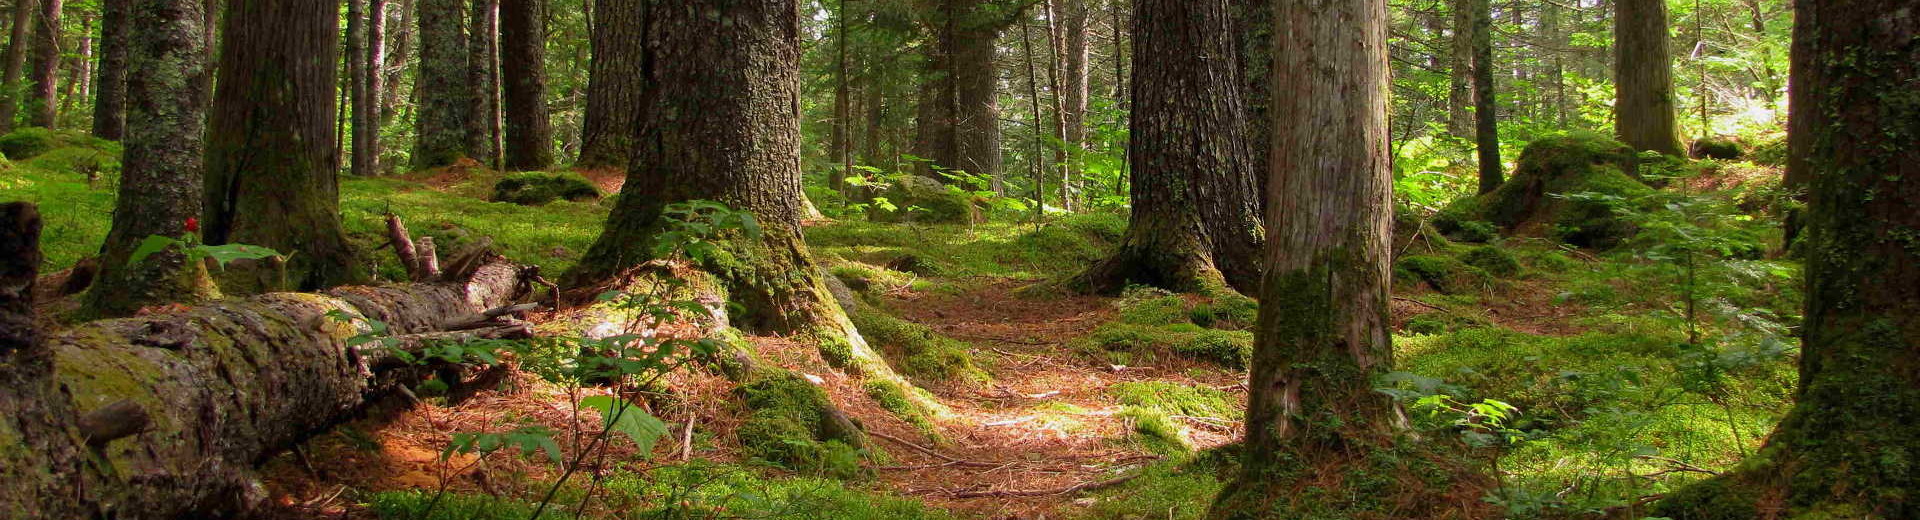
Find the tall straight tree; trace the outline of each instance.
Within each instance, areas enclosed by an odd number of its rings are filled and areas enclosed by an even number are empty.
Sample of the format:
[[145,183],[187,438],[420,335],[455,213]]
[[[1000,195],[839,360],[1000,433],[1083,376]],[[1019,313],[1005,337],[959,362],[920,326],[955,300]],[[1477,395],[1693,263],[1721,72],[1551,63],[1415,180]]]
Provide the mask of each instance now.
[[1908,0],[1866,0],[1851,2],[1795,2],[1790,81],[1792,88],[1791,132],[1799,133],[1789,167],[1809,182],[1805,244],[1807,292],[1798,386],[1794,405],[1756,455],[1735,470],[1680,490],[1663,501],[1655,514],[1681,519],[1766,518],[1920,518],[1920,474],[1913,465],[1920,457],[1920,250],[1915,241],[1920,219],[1920,146],[1920,15]]
[[1448,64],[1450,80],[1448,95],[1448,114],[1447,127],[1450,134],[1463,138],[1475,130],[1471,109],[1474,105],[1473,85],[1474,77],[1475,36],[1478,30],[1476,13],[1487,10],[1480,7],[1482,0],[1451,0],[1452,20],[1451,33],[1448,40],[1449,45]]
[[1058,12],[1060,18],[1059,29],[1062,34],[1061,73],[1061,117],[1065,130],[1063,139],[1067,152],[1067,177],[1078,183],[1083,176],[1081,164],[1087,141],[1087,115],[1089,100],[1090,11],[1087,0],[1061,0]]
[[100,57],[95,84],[95,98],[92,132],[95,137],[117,141],[123,138],[126,128],[126,87],[128,67],[128,45],[131,28],[129,21],[131,0],[102,0],[101,36]]
[[449,165],[468,154],[468,122],[473,116],[472,100],[476,94],[468,75],[468,57],[465,24],[466,9],[463,0],[413,0],[417,8],[415,17],[418,25],[419,58],[415,76],[415,97],[419,105],[415,119],[416,137],[412,157],[414,169],[423,169]]
[[1639,150],[1678,156],[1683,152],[1677,132],[1666,0],[1616,0],[1615,45],[1616,132],[1624,143]]
[[[1269,110],[1272,96],[1273,4],[1271,0],[1233,0],[1240,65],[1238,71],[1243,86],[1242,93],[1247,115],[1247,132],[1244,139],[1249,145],[1252,175],[1261,189],[1255,192],[1256,202],[1264,191],[1271,141],[1271,117]],[[1116,64],[1122,61],[1116,56]]]
[[[389,6],[388,0],[370,0],[366,64],[367,70],[368,110],[371,114],[364,118],[371,122],[368,135],[370,155],[369,159],[372,165],[367,171],[380,172],[380,160],[384,147],[379,138],[380,131],[388,120],[388,116],[384,99],[391,85],[386,81],[385,66],[388,49],[387,45]],[[356,150],[361,146],[356,143]]]
[[1133,202],[1130,225],[1119,250],[1072,281],[1077,288],[1097,292],[1115,292],[1130,284],[1147,284],[1180,291],[1221,292],[1229,287],[1247,294],[1259,288],[1259,254],[1264,235],[1249,145],[1242,139],[1247,125],[1241,90],[1234,23],[1228,0],[1134,0],[1135,57],[1129,151]]
[[174,237],[194,231],[194,222],[201,214],[203,119],[206,98],[199,78],[209,63],[201,28],[205,6],[201,0],[131,0],[129,12],[127,133],[124,143],[122,174],[110,230],[103,247],[101,273],[86,297],[86,306],[95,313],[109,316],[128,315],[147,305],[193,300],[215,294],[202,266],[188,265],[183,254],[159,253],[138,264],[130,265],[130,255],[147,237],[155,235]]
[[642,63],[643,27],[641,0],[594,0],[596,18],[590,37],[592,49],[586,110],[580,155],[578,165],[586,167],[624,166],[631,150],[631,131],[635,127],[644,88]]
[[0,83],[0,90],[5,90],[0,95],[0,130],[11,131],[16,123],[22,90],[21,82],[24,78],[26,58],[30,47],[34,15],[38,9],[38,0],[14,0],[9,39],[6,52],[3,79]]
[[351,174],[357,176],[370,176],[374,174],[373,161],[367,161],[379,152],[365,145],[364,137],[373,126],[364,109],[372,105],[368,89],[368,78],[371,74],[368,62],[364,59],[367,40],[367,25],[366,0],[346,0],[348,5],[345,61],[347,69],[350,113],[348,118],[351,131],[348,141],[353,147],[349,169]]
[[554,163],[552,129],[546,102],[545,40],[546,0],[500,0],[500,17],[501,65],[504,96],[505,133],[506,141],[505,152],[507,168],[511,170],[544,170]]
[[1479,177],[1478,192],[1482,194],[1493,192],[1503,181],[1503,165],[1501,159],[1498,129],[1492,36],[1492,8],[1489,0],[1469,0],[1473,10],[1472,38],[1473,52],[1473,87],[1475,134]]
[[34,25],[34,48],[29,65],[30,81],[28,107],[29,124],[36,127],[53,128],[57,123],[59,68],[62,53],[60,43],[63,0],[40,0],[40,13]]
[[471,90],[469,119],[466,126],[468,156],[490,167],[501,167],[499,154],[500,88],[496,78],[498,30],[498,0],[470,0],[470,13],[467,19],[467,51],[466,72]]
[[933,36],[917,117],[914,154],[932,160],[934,166],[964,170],[973,174],[991,177],[997,175],[1002,165],[997,85],[996,44],[1000,31],[1019,16],[1020,10],[989,0],[939,0],[930,20]]
[[223,287],[243,291],[296,288],[311,290],[364,280],[364,275],[345,236],[339,211],[334,122],[338,69],[339,17],[337,0],[228,0],[215,103],[209,118],[206,167],[205,243],[212,244],[251,244],[293,253],[285,267],[287,288],[275,277],[262,280],[245,276],[271,276],[264,269],[222,276]]

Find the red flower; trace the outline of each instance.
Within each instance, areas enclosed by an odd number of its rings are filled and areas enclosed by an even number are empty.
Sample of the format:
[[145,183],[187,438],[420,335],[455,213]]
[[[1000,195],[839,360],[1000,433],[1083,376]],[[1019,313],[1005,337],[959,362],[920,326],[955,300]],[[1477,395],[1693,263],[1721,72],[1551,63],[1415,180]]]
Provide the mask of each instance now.
[[199,230],[199,222],[197,217],[188,217],[185,222],[185,230],[189,233],[197,233]]

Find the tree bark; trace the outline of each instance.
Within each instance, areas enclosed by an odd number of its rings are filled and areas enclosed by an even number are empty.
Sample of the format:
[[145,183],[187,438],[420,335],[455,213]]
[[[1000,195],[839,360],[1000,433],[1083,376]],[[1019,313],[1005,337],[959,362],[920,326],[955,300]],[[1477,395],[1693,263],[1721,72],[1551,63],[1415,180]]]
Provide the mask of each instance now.
[[[1062,68],[1061,118],[1065,129],[1064,141],[1066,146],[1066,176],[1077,185],[1085,182],[1082,161],[1085,152],[1087,136],[1086,114],[1089,106],[1089,51],[1090,11],[1086,0],[1062,0],[1060,9],[1063,53]],[[1086,197],[1085,188],[1081,187],[1081,195]]]
[[31,34],[35,12],[38,10],[38,0],[15,0],[10,29],[10,37],[6,53],[6,60],[2,87],[5,93],[0,98],[0,130],[10,131],[15,127],[19,106],[28,48],[31,44]]
[[1455,137],[1465,137],[1476,130],[1472,112],[1475,102],[1473,82],[1474,77],[1475,36],[1478,30],[1476,23],[1482,0],[1453,0],[1452,5],[1452,33],[1449,39],[1449,53],[1448,130]]
[[1218,292],[1230,288],[1250,294],[1260,285],[1259,253],[1264,236],[1250,147],[1243,139],[1247,127],[1234,26],[1227,0],[1136,0],[1134,6],[1135,57],[1130,146],[1132,210],[1129,229],[1118,251],[1072,281],[1079,290],[1112,293],[1132,283],[1152,285],[1179,291]]
[[126,131],[126,84],[128,80],[128,50],[131,28],[129,24],[129,11],[132,0],[102,0],[100,59],[95,82],[95,101],[92,132],[94,136],[104,139],[119,141],[123,139]]
[[942,0],[933,24],[934,40],[925,82],[922,86],[915,154],[931,160],[934,167],[963,170],[974,175],[993,177],[1000,171],[1002,162],[995,60],[999,32],[1012,20],[995,14],[988,0]]
[[416,0],[398,0],[399,23],[392,35],[391,51],[385,58],[385,84],[387,88],[383,91],[382,112],[383,121],[391,122],[401,107],[402,99],[402,78],[414,56],[414,45],[418,28],[416,21]]
[[[384,101],[389,87],[383,65],[387,62],[387,35],[388,0],[370,0],[366,56],[367,92],[367,114],[363,115],[370,127],[366,139],[369,152],[367,171],[377,174],[381,172],[381,161],[385,148],[379,137],[389,117],[387,106]],[[362,146],[356,142],[356,149]]]
[[466,121],[467,155],[491,168],[502,167],[499,154],[497,126],[501,116],[499,102],[500,87],[493,73],[497,57],[495,51],[498,35],[498,0],[469,0],[471,9],[467,21],[466,72],[472,95],[470,99],[470,118]]
[[1247,113],[1245,140],[1249,148],[1249,169],[1258,187],[1253,197],[1259,205],[1264,202],[1259,194],[1265,191],[1267,166],[1271,155],[1272,116],[1268,108],[1272,105],[1273,37],[1273,18],[1274,6],[1272,0],[1233,0],[1235,11],[1235,33],[1238,39],[1239,63],[1238,73],[1241,79],[1241,90]]
[[61,62],[60,29],[63,0],[40,0],[40,14],[34,25],[34,50],[29,64],[30,76],[29,101],[27,105],[30,126],[52,128],[57,125],[57,109],[58,69]]
[[334,124],[339,32],[338,1],[329,0],[229,0],[215,104],[210,115],[206,157],[205,242],[209,244],[243,244],[263,246],[291,254],[286,267],[285,288],[272,268],[230,269],[220,277],[223,289],[249,294],[290,289],[311,290],[359,282],[366,276],[345,236],[340,216]]
[[412,159],[414,169],[425,169],[449,165],[470,153],[468,123],[475,117],[473,102],[477,94],[469,76],[464,0],[413,0],[417,7],[419,57],[415,78],[415,96],[418,101],[416,120],[416,139]]
[[1469,0],[1469,4],[1473,7],[1473,84],[1475,133],[1479,178],[1478,193],[1483,194],[1490,193],[1503,182],[1504,168],[1501,159],[1494,78],[1491,6],[1489,0]]
[[852,156],[851,133],[852,120],[851,68],[849,55],[848,28],[849,22],[846,9],[846,0],[838,0],[834,16],[836,32],[834,39],[836,50],[835,71],[834,75],[835,87],[833,103],[834,113],[830,131],[829,146],[831,157],[836,166],[829,174],[828,187],[839,192],[845,192],[847,176],[851,174]]
[[364,58],[367,40],[367,25],[366,0],[345,0],[348,6],[347,15],[346,47],[344,61],[346,65],[350,113],[348,120],[351,129],[348,140],[352,146],[352,153],[349,164],[349,174],[364,177],[374,175],[373,164],[365,160],[377,152],[367,147],[364,138],[373,123],[368,116],[370,111],[365,109],[371,105],[367,87],[367,79],[370,74],[369,64]]
[[145,306],[182,301],[190,302],[214,294],[203,267],[185,265],[184,257],[177,254],[156,255],[136,266],[128,265],[131,252],[150,235],[177,237],[188,231],[188,220],[201,217],[203,180],[203,136],[206,95],[201,92],[208,56],[200,24],[204,23],[204,4],[199,0],[131,0],[129,21],[127,134],[123,144],[122,175],[110,230],[103,246],[100,276],[87,295],[87,306],[92,313],[109,316],[128,315]]
[[641,0],[594,0],[596,17],[591,35],[593,54],[590,66],[586,110],[579,165],[585,167],[624,166],[631,151],[632,133],[636,126],[645,86],[641,64],[643,26]]
[[546,103],[545,36],[546,0],[500,0],[502,58],[506,125],[506,163],[509,170],[543,170],[553,166],[554,160],[552,128]]
[[1920,458],[1920,250],[1913,239],[1920,230],[1920,182],[1920,149],[1912,145],[1920,135],[1920,26],[1909,1],[1877,0],[1862,2],[1795,2],[1794,46],[1791,56],[1791,132],[1799,133],[1792,167],[1809,183],[1806,255],[1807,294],[1797,395],[1794,406],[1755,456],[1735,470],[1683,489],[1659,504],[1658,513],[1680,519],[1719,518],[1920,518],[1920,473],[1913,472],[1910,461]]
[[1682,156],[1682,148],[1677,134],[1666,6],[1664,0],[1616,0],[1615,35],[1616,127],[1622,142],[1642,151],[1653,151],[1675,156]]

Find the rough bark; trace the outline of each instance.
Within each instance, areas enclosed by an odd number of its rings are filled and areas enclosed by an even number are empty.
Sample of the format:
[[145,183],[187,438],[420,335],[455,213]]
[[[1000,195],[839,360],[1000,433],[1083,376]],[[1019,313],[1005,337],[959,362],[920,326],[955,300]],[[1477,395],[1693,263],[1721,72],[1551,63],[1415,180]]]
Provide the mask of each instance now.
[[1453,0],[1451,4],[1452,10],[1452,33],[1449,39],[1449,58],[1448,125],[1449,133],[1457,137],[1464,137],[1475,131],[1472,110],[1474,105],[1473,74],[1474,68],[1476,22],[1481,0]]
[[416,140],[412,154],[413,168],[424,169],[449,165],[468,154],[468,121],[474,117],[472,102],[475,92],[468,75],[468,59],[464,2],[460,0],[414,0],[417,7],[419,58],[414,82],[418,107],[416,118]]
[[[384,70],[388,51],[387,40],[388,36],[387,23],[389,1],[385,0],[370,0],[366,58],[367,76],[367,100],[369,115],[365,116],[370,125],[368,141],[370,172],[379,173],[382,166],[381,161],[385,148],[379,136],[389,117],[387,106],[384,101],[390,87]],[[356,150],[361,146],[356,140]]]
[[1132,282],[1182,291],[1215,292],[1229,287],[1250,294],[1260,285],[1259,253],[1264,236],[1250,147],[1243,139],[1247,126],[1238,71],[1237,46],[1228,1],[1136,0],[1133,32],[1137,62],[1134,69],[1130,146],[1132,210],[1129,229],[1118,251],[1071,282],[1079,289],[1097,292],[1116,292]]
[[[383,361],[383,351],[351,348],[346,341],[363,330],[364,319],[382,320],[397,334],[425,333],[472,321],[478,312],[506,304],[525,288],[518,267],[489,262],[466,280],[447,284],[344,288],[325,294],[278,293],[137,318],[93,322],[48,338],[40,348],[16,352],[0,368],[0,379],[11,384],[0,395],[0,440],[29,450],[0,450],[0,484],[15,492],[0,494],[0,509],[19,519],[111,518],[146,519],[247,517],[260,501],[254,466],[272,455],[351,417],[367,404],[420,374]],[[83,463],[78,453],[97,453],[99,463]]]
[[33,27],[34,49],[29,62],[29,96],[26,104],[30,126],[49,128],[55,127],[57,122],[58,68],[61,62],[60,29],[63,0],[39,0],[40,11]]
[[584,167],[624,166],[631,151],[632,132],[636,125],[645,85],[641,68],[643,26],[641,0],[595,0],[595,22],[591,35],[593,54],[590,66],[587,102],[579,164]]
[[24,78],[26,58],[28,53],[35,12],[38,8],[38,0],[14,0],[4,73],[0,80],[0,89],[4,89],[4,94],[0,96],[0,130],[10,131],[15,127],[22,90],[21,82]]
[[204,4],[198,0],[131,0],[128,69],[128,133],[123,144],[122,175],[111,226],[103,247],[100,276],[87,296],[87,307],[96,313],[109,316],[127,315],[147,305],[193,300],[212,295],[202,267],[184,265],[184,258],[174,254],[157,255],[136,266],[128,266],[130,255],[140,242],[152,235],[179,236],[186,231],[188,219],[200,217],[202,206],[203,122],[207,97],[201,92],[208,56],[200,24],[204,22]]
[[1504,167],[1501,160],[1494,79],[1491,6],[1489,0],[1472,0],[1467,3],[1473,7],[1473,85],[1475,135],[1479,177],[1478,190],[1481,194],[1490,193],[1503,182]]
[[290,255],[283,278],[268,265],[255,269],[230,268],[220,278],[223,289],[248,294],[288,289],[310,290],[360,282],[366,278],[346,238],[339,211],[337,137],[334,129],[339,31],[338,2],[331,0],[229,0],[215,103],[209,118],[206,161],[204,241],[209,244],[243,244],[265,246]]
[[1810,184],[1806,243],[1807,298],[1796,403],[1755,456],[1736,470],[1681,490],[1661,503],[1658,514],[1682,519],[1781,518],[1920,518],[1920,475],[1910,466],[1920,455],[1920,248],[1915,241],[1920,234],[1920,182],[1920,149],[1912,145],[1920,138],[1920,15],[1910,1],[1879,0],[1864,2],[1796,2],[1791,77],[1794,92],[1791,131],[1803,133],[1794,163]]
[[995,60],[999,32],[1012,21],[987,0],[942,0],[933,23],[934,43],[929,46],[928,68],[922,85],[914,154],[932,160],[932,167],[961,170],[990,178],[1000,171],[1002,162]]
[[101,6],[102,16],[101,21],[102,33],[99,53],[100,57],[95,84],[95,100],[92,131],[94,136],[115,141],[123,140],[126,129],[126,86],[128,74],[128,56],[130,32],[129,15],[132,0],[103,0]]
[[385,84],[389,87],[382,93],[385,97],[382,102],[383,120],[390,122],[401,107],[402,99],[402,79],[415,54],[414,45],[418,28],[416,21],[417,9],[415,0],[400,0],[396,5],[399,18],[399,22],[392,34],[391,52],[386,56],[385,69]]
[[546,103],[545,36],[546,0],[500,0],[500,39],[503,50],[501,60],[506,126],[506,165],[509,170],[545,170],[554,164],[552,128]]
[[1076,183],[1082,182],[1083,173],[1081,165],[1086,146],[1087,132],[1086,114],[1088,109],[1089,81],[1089,52],[1090,10],[1087,4],[1088,0],[1062,0],[1059,9],[1063,51],[1061,60],[1062,66],[1061,119],[1065,129],[1064,140],[1067,152],[1066,175]]
[[1235,33],[1238,39],[1239,69],[1242,87],[1241,91],[1247,114],[1245,141],[1249,147],[1250,169],[1258,187],[1255,198],[1258,204],[1263,202],[1258,194],[1265,191],[1267,166],[1271,155],[1272,116],[1269,111],[1272,101],[1273,2],[1269,0],[1233,0],[1236,24]]
[[1682,156],[1682,147],[1677,133],[1667,12],[1664,0],[1616,0],[1615,33],[1616,130],[1622,141],[1638,150],[1659,152],[1667,155]]
[[348,173],[362,177],[375,175],[378,151],[374,143],[377,139],[377,111],[369,87],[369,78],[375,75],[370,62],[366,57],[369,39],[368,20],[376,16],[367,14],[367,0],[348,0],[348,23],[345,61],[347,66],[351,110],[349,119],[351,131],[349,140],[353,149]]
[[495,168],[500,167],[497,126],[500,120],[499,85],[495,77],[496,51],[498,32],[498,0],[466,0],[470,2],[470,12],[467,18],[466,72],[471,90],[470,107],[471,116],[466,122],[467,156]]

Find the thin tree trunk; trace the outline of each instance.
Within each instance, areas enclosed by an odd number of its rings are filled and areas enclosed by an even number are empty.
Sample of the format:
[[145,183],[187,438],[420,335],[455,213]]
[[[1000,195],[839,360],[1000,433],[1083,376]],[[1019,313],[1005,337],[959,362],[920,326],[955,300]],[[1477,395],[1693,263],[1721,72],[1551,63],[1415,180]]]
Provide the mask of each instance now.
[[416,141],[412,157],[414,169],[425,169],[449,165],[471,152],[468,121],[475,118],[473,101],[478,95],[469,75],[464,2],[460,0],[409,0],[417,5],[416,16],[420,40],[419,61],[414,81],[418,110],[416,117]]
[[1475,65],[1474,58],[1476,52],[1475,39],[1478,29],[1476,22],[1483,0],[1453,0],[1452,5],[1452,33],[1449,39],[1449,58],[1448,125],[1449,133],[1458,137],[1464,137],[1475,131],[1475,125],[1471,111],[1475,104],[1473,86]]
[[1796,140],[1789,172],[1807,182],[1806,295],[1798,385],[1793,406],[1757,453],[1731,471],[1672,493],[1647,515],[1687,519],[1730,518],[1920,518],[1920,474],[1911,466],[1920,447],[1920,315],[1920,249],[1913,240],[1920,227],[1920,147],[1913,146],[1920,129],[1920,17],[1895,15],[1914,12],[1911,1],[1872,0],[1852,2],[1796,2],[1791,57],[1791,130]]
[[1136,0],[1134,5],[1135,67],[1129,154],[1133,165],[1131,194],[1133,198],[1130,226],[1118,251],[1072,281],[1081,290],[1111,294],[1131,284],[1146,284],[1181,291],[1222,294],[1235,290],[1250,293],[1259,288],[1262,227],[1256,181],[1251,170],[1250,146],[1244,141],[1246,111],[1240,93],[1238,46],[1229,0]]
[[116,141],[123,139],[126,131],[126,84],[128,76],[128,41],[130,37],[129,9],[133,0],[102,0],[102,32],[98,73],[95,83],[95,100],[92,132],[96,137]]
[[34,16],[39,7],[39,0],[14,0],[14,6],[5,66],[3,82],[4,94],[0,96],[0,130],[11,131],[16,123],[23,88],[21,84],[24,78],[26,61],[33,27]]
[[466,122],[467,155],[489,167],[500,168],[495,127],[500,117],[498,104],[499,86],[494,80],[492,68],[495,58],[493,50],[498,33],[497,16],[498,0],[465,0],[470,2],[470,12],[467,18],[466,72],[471,90],[469,116]]
[[[831,157],[838,167],[829,173],[828,187],[839,192],[846,192],[846,178],[852,174],[851,115],[851,69],[848,50],[849,23],[845,0],[838,0],[834,14],[837,33],[834,39],[837,47],[834,102],[834,117],[831,125],[829,146]],[[993,188],[997,193],[1001,188],[996,184]]]
[[631,151],[631,134],[637,123],[638,111],[646,85],[642,79],[643,27],[641,0],[594,0],[596,17],[591,33],[592,55],[579,163],[582,167],[624,166]]
[[1616,0],[1615,31],[1616,130],[1622,141],[1638,150],[1681,156],[1682,150],[1677,132],[1667,11],[1665,0]]
[[348,23],[345,61],[347,65],[351,112],[350,120],[352,153],[349,171],[352,175],[364,177],[376,174],[373,160],[379,152],[368,142],[377,128],[377,122],[374,117],[374,98],[370,97],[369,79],[373,74],[369,61],[365,59],[366,45],[369,40],[367,27],[370,16],[366,8],[367,0],[348,0]]
[[1090,11],[1087,4],[1088,0],[1062,0],[1062,13],[1064,57],[1062,61],[1063,69],[1063,94],[1062,116],[1065,128],[1065,141],[1067,151],[1066,176],[1074,180],[1083,198],[1088,196],[1082,163],[1086,151],[1087,131],[1086,113],[1089,105],[1089,74],[1088,67],[1089,55]]
[[[345,236],[340,215],[333,121],[339,38],[338,2],[331,0],[229,0],[216,99],[209,120],[206,168],[205,242],[209,244],[250,244],[296,253],[287,261],[285,282],[302,291],[360,282],[366,277]],[[221,276],[222,288],[247,294],[287,289],[272,268],[230,269]]]
[[1479,183],[1478,190],[1481,194],[1490,193],[1503,182],[1504,168],[1501,159],[1496,102],[1496,93],[1493,77],[1494,62],[1493,57],[1491,7],[1489,0],[1469,0],[1474,10],[1473,34],[1474,62],[1473,71],[1474,89],[1474,111],[1476,146],[1478,158]]
[[34,24],[34,37],[35,45],[29,68],[31,73],[30,80],[28,112],[30,126],[52,128],[57,125],[57,108],[58,70],[61,62],[60,27],[64,0],[40,0],[40,15]]
[[87,96],[93,59],[92,14],[83,12],[80,23],[82,29],[79,45],[78,54],[68,61],[68,76],[61,95],[60,107],[55,116],[70,113],[76,98]]
[[506,166],[512,170],[545,170],[554,164],[552,127],[546,103],[547,92],[545,62],[545,21],[547,14],[547,0],[500,0],[502,58],[501,63],[504,92],[504,113],[506,120]]
[[[1047,34],[1051,59],[1047,61],[1047,70],[1049,101],[1052,111],[1052,135],[1054,142],[1064,144],[1066,140],[1065,110],[1061,84],[1064,45],[1058,20],[1059,14],[1053,0],[1043,0],[1042,4],[1047,24]],[[1056,178],[1060,189],[1061,210],[1072,212],[1077,206],[1077,192],[1068,163],[1067,149],[1054,145],[1054,161],[1058,171]]]
[[[381,172],[381,164],[384,146],[379,137],[389,118],[389,111],[385,102],[390,85],[387,81],[384,68],[387,61],[387,34],[388,0],[370,0],[366,58],[367,84],[367,114],[363,116],[370,122],[365,145],[369,151],[367,171],[377,174]],[[356,140],[356,148],[363,146]]]
[[1047,195],[1046,183],[1047,170],[1042,152],[1045,147],[1041,129],[1043,116],[1038,85],[1038,76],[1029,25],[1023,21],[1021,25],[1021,39],[1027,78],[1028,96],[1032,116],[1029,122],[1032,136],[1032,150],[1029,154],[1030,172],[1033,184],[1033,194],[1035,202],[1034,214],[1036,222],[1045,214]]
[[[400,20],[392,35],[391,52],[386,56],[383,68],[385,75],[384,99],[382,103],[382,118],[384,122],[391,122],[397,114],[403,99],[402,80],[410,62],[414,57],[414,44],[418,28],[416,21],[416,0],[400,0],[397,4]],[[419,88],[417,80],[413,89]]]
[[190,302],[214,294],[203,267],[186,265],[183,254],[159,254],[137,265],[129,265],[130,255],[141,242],[153,235],[177,237],[190,231],[189,220],[199,218],[202,210],[204,113],[207,97],[198,90],[205,85],[198,80],[208,66],[208,54],[200,25],[205,22],[201,0],[131,0],[128,49],[127,112],[128,133],[125,137],[121,178],[110,230],[103,246],[100,276],[87,294],[86,305],[92,314],[108,316],[130,315],[142,307],[174,302]]

